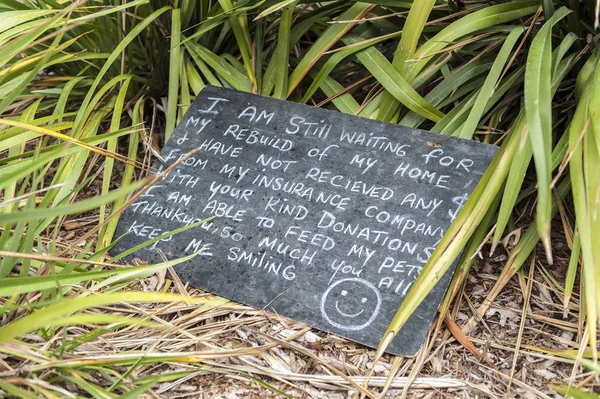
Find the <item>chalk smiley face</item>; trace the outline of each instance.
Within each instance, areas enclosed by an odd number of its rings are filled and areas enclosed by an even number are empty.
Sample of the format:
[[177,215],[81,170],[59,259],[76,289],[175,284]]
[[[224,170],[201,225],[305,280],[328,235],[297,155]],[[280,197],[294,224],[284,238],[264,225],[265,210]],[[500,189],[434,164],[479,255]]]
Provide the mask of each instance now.
[[358,278],[348,278],[340,280],[329,286],[323,295],[321,301],[320,308],[323,318],[332,325],[342,330],[349,331],[355,331],[360,330],[368,326],[372,323],[379,313],[382,299],[379,290],[371,283],[365,280]]

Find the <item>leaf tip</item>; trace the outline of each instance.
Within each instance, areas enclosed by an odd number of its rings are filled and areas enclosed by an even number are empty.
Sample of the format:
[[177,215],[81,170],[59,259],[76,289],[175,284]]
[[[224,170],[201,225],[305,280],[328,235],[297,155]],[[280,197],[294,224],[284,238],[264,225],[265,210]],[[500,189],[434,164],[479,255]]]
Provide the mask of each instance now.
[[553,258],[551,244],[550,234],[546,232],[546,234],[541,235],[541,240],[543,244],[548,264],[553,266]]

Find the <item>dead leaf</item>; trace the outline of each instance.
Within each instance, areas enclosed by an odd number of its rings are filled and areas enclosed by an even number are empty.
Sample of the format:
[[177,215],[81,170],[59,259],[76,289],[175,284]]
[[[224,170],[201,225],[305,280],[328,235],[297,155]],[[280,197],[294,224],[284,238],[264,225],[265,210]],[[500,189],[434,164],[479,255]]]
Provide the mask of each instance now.
[[77,222],[68,222],[63,224],[63,228],[67,231],[75,230],[75,229],[83,227],[81,226],[83,225]]
[[500,320],[500,324],[503,328],[505,326],[507,321],[510,320],[517,320],[521,317],[520,316],[517,312],[507,309],[490,308],[486,313],[486,317],[491,317],[497,313],[499,314]]
[[550,371],[546,368],[542,368],[540,369],[536,369],[535,372],[538,375],[547,380],[556,381],[559,379],[558,375]]
[[552,296],[549,290],[545,285],[539,283],[538,288],[539,292],[542,299],[545,304],[548,304],[553,305],[554,303]]
[[453,320],[447,316],[445,316],[444,321],[447,327],[455,338],[468,350],[478,358],[483,360],[487,364],[491,367],[495,369],[493,363],[483,356],[467,336],[463,332]]

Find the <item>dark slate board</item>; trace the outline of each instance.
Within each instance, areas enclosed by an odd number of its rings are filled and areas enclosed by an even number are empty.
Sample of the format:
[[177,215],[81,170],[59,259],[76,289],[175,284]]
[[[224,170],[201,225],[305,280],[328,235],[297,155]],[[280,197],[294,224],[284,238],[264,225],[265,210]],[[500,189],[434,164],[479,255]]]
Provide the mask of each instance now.
[[[160,242],[131,256],[153,263],[161,262],[157,249],[161,249],[169,260],[190,254],[208,245],[201,255],[176,268],[181,278],[194,286],[242,303],[272,311],[375,348],[408,290],[451,221],[486,170],[498,148],[469,141],[221,88],[207,87],[199,94],[161,153],[164,162],[154,165],[159,172],[188,152],[201,148],[125,211],[120,220],[116,234],[131,233],[117,243],[112,253],[119,253],[156,236],[214,215],[220,216],[210,222]],[[388,353],[413,356],[423,342],[455,268],[449,270],[389,346]]]

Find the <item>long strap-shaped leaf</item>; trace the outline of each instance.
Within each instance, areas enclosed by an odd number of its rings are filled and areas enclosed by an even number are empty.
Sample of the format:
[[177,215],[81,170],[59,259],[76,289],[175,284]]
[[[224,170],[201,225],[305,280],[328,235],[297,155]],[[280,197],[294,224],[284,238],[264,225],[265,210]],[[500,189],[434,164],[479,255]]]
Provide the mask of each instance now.
[[[435,122],[439,121],[444,115],[420,95],[403,77],[391,64],[380,51],[373,47],[369,47],[355,54],[359,60],[388,92],[394,96],[397,100],[413,111]],[[348,35],[342,40],[348,44],[360,43],[362,41],[354,35]]]
[[169,69],[168,97],[165,132],[165,142],[167,141],[175,128],[177,117],[177,112],[179,85],[179,73],[181,64],[183,59],[181,49],[181,8],[176,8],[172,10],[171,27],[170,58]]
[[295,8],[295,1],[293,1],[282,10],[280,21],[280,25],[278,35],[277,47],[275,53],[276,64],[275,65],[275,75],[276,79],[275,84],[275,91],[273,97],[284,100],[287,96],[288,82],[289,58],[290,38],[290,32],[292,21],[293,12]]
[[41,10],[28,10],[6,11],[2,13],[2,20],[0,23],[0,33],[20,24],[33,20],[40,17],[45,16],[59,12],[58,10],[39,9]]
[[[225,59],[217,55],[198,43],[192,42],[187,42],[186,47],[196,62],[199,60],[193,56],[197,56],[202,62],[204,62],[214,69],[217,74],[224,80],[238,90],[249,92],[252,90],[252,84],[247,76],[225,61]],[[217,80],[216,84],[220,85]]]
[[[418,50],[411,54],[412,58],[411,62],[401,56],[398,60],[394,59],[394,66],[396,67],[402,61],[403,65],[401,72],[406,81],[411,83],[431,59],[432,55],[437,53],[459,38],[470,35],[480,30],[504,23],[534,13],[538,7],[538,3],[534,1],[517,1],[485,8],[463,17],[449,25],[421,46]],[[378,119],[392,121],[396,117],[398,110],[397,103],[385,101],[385,96],[378,114]],[[424,15],[419,15],[421,21]]]
[[368,47],[373,46],[381,42],[398,36],[398,33],[394,33],[363,40],[362,42],[351,45],[337,51],[320,67],[309,88],[305,92],[303,97],[300,103],[307,103],[324,81],[339,64],[349,56],[354,54]]
[[409,82],[421,71],[430,60],[431,56],[444,48],[457,39],[488,27],[501,24],[516,19],[535,13],[539,5],[539,0],[517,1],[491,6],[472,13],[456,21],[449,25],[421,46],[414,54],[413,58],[416,62],[407,64],[408,71],[406,77]]
[[42,127],[20,122],[0,118],[0,126],[4,125],[16,127],[39,133],[42,135],[53,137],[86,149],[104,156],[110,157],[122,162],[127,163],[134,162],[117,153],[114,153],[104,150],[86,142],[58,132]]
[[[406,79],[406,62],[414,53],[417,47],[418,41],[424,28],[428,18],[437,0],[422,0],[413,2],[402,30],[402,34],[391,65]],[[388,121],[393,121],[400,102],[389,92],[385,90],[377,116],[377,120]]]
[[551,84],[552,62],[552,41],[551,34],[552,20],[545,23],[532,42],[527,60],[524,83],[524,97],[529,136],[532,144],[533,155],[536,168],[538,192],[537,211],[536,220],[538,232],[544,245],[548,262],[552,264],[552,256],[550,240],[551,208],[551,160],[552,138],[552,97]]
[[521,136],[521,131],[513,131],[505,141],[488,169],[466,203],[455,221],[450,227],[442,240],[423,268],[419,276],[408,293],[390,324],[380,344],[376,355],[377,359],[383,354],[397,333],[405,324],[409,317],[439,281],[453,261],[457,257],[466,241],[472,234],[485,215],[486,211],[506,178],[513,156]]
[[329,49],[347,32],[357,23],[357,20],[361,18],[375,6],[367,3],[358,2],[351,7],[339,16],[339,21],[353,21],[346,23],[333,24],[329,27],[320,35],[318,39],[311,47],[290,75],[289,78],[287,95],[289,96],[296,87],[313,66],[323,55]]
[[[452,102],[452,99],[460,98],[457,90],[464,89],[472,84],[478,84],[479,76],[489,71],[493,63],[479,59],[473,61],[446,77],[423,97],[434,106],[439,108]],[[414,112],[410,112],[399,121],[400,125],[411,127],[417,127],[426,119]],[[445,117],[449,117],[450,113]]]
[[[30,314],[0,328],[0,343],[9,341],[29,332],[45,326],[57,318],[68,316],[76,312],[90,308],[121,302],[143,303],[170,302],[187,302],[202,305],[210,303],[215,297],[187,297],[179,295],[161,293],[139,292],[122,292],[118,293],[111,293],[81,298],[73,298],[54,304]],[[224,301],[219,299],[220,304]]]
[[597,116],[589,113],[589,109],[600,106],[592,101],[597,99],[594,95],[600,74],[600,60],[596,57],[590,59],[586,64],[594,66],[596,70],[585,85],[580,100],[569,129],[569,151],[572,155],[570,162],[570,174],[573,186],[573,197],[581,246],[581,252],[583,260],[582,275],[584,286],[585,303],[589,330],[590,343],[593,353],[594,360],[597,361],[597,325],[599,317],[600,293],[600,249],[598,242],[600,238],[600,218],[597,213],[600,208],[600,177],[599,168],[600,156],[596,147],[596,138],[593,133],[594,120]]
[[95,91],[106,73],[113,63],[121,54],[124,49],[148,26],[156,19],[172,7],[166,6],[157,10],[150,15],[134,27],[116,47],[107,60],[97,75],[81,105],[80,111],[75,119],[73,131],[77,132],[86,121],[87,116],[91,113],[96,104],[92,103],[90,104]]
[[[509,135],[504,141],[497,155],[455,221],[446,232],[445,236],[431,256],[403,302],[387,330],[377,352],[379,356],[383,353],[396,334],[404,325],[412,313],[424,299],[450,266],[461,250],[466,240],[471,236],[483,217],[506,178],[522,135],[525,124],[525,116],[520,114]],[[548,85],[554,91],[559,85]]]
[[495,89],[495,87],[506,63],[511,55],[511,51],[524,30],[521,26],[513,29],[504,42],[489,73],[486,78],[484,83],[477,96],[474,104],[465,123],[463,125],[458,137],[467,139],[471,139],[484,112],[486,106]]
[[123,187],[112,191],[101,197],[94,197],[71,204],[61,205],[51,209],[43,209],[39,208],[32,210],[0,215],[0,224],[5,223],[12,223],[24,220],[26,221],[50,218],[84,212],[97,208],[103,203],[114,201],[121,197],[131,193],[143,185],[146,182],[142,180],[131,184],[129,187]]
[[[238,14],[240,15],[230,17],[229,21],[238,45],[251,86],[252,93],[256,93],[257,87],[252,64],[252,48],[248,26],[245,14]],[[229,0],[219,0],[219,3],[225,12],[231,12],[234,8],[232,2]]]
[[[189,260],[199,253],[197,253],[184,257],[154,265],[149,265],[100,271],[88,271],[80,273],[75,272],[70,274],[10,277],[5,277],[0,280],[0,296],[9,296],[17,294],[21,294],[55,288],[68,284],[74,284],[86,281],[99,280],[111,276],[117,276],[114,280],[119,281],[129,276],[138,276],[143,275],[147,276]],[[13,255],[17,256],[20,254],[16,253]]]
[[[503,195],[502,203],[499,210],[490,252],[493,253],[496,247],[500,241],[508,224],[509,219],[513,212],[522,185],[525,178],[526,171],[530,163],[533,154],[531,140],[526,136],[528,132],[524,131],[524,136],[514,160],[509,173]],[[575,54],[572,54],[567,57],[558,63],[554,62],[555,67],[553,73],[552,93],[555,93],[566,74],[570,71]],[[567,140],[567,135],[564,135],[554,147],[553,154],[553,162],[552,169],[554,170],[557,162],[560,163],[566,150]],[[555,58],[561,57],[565,54],[558,48],[554,53]]]

